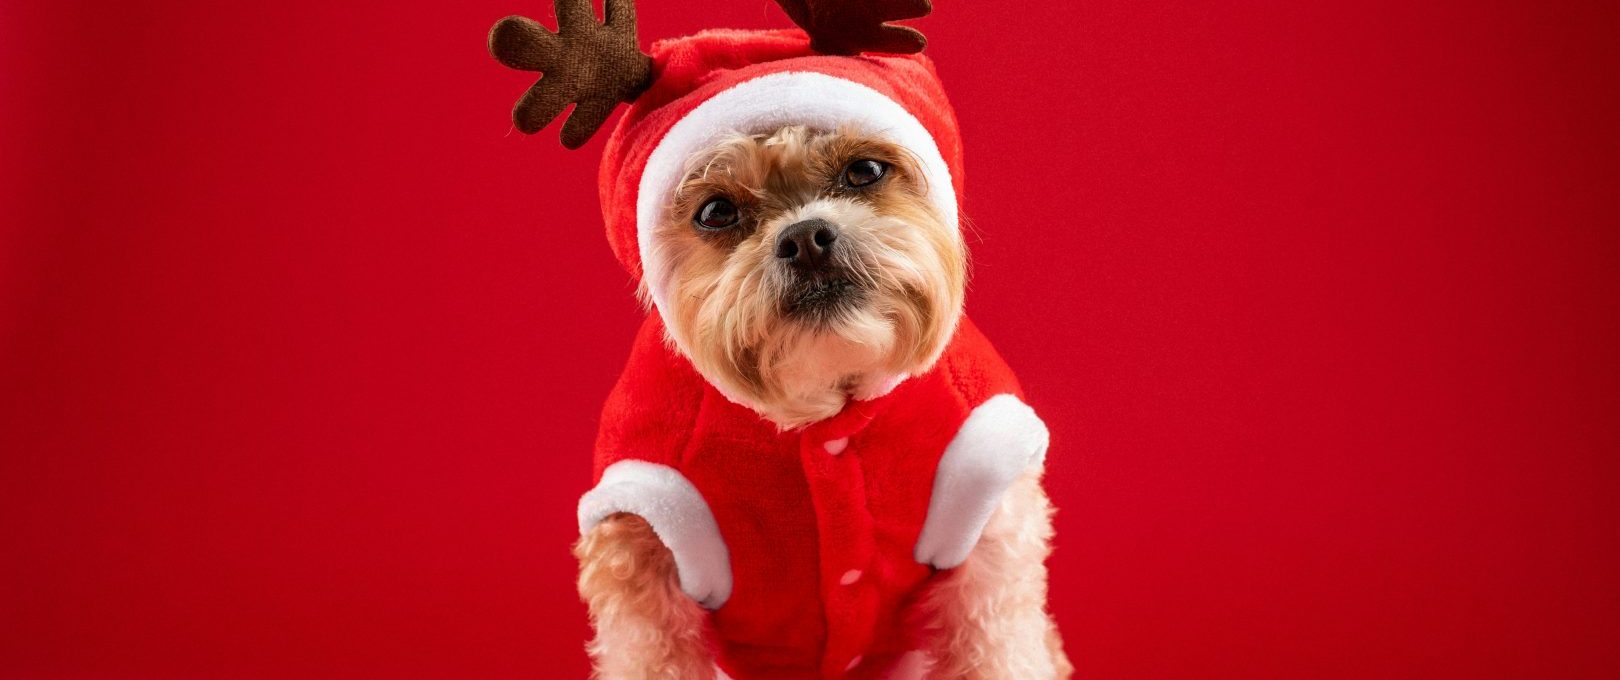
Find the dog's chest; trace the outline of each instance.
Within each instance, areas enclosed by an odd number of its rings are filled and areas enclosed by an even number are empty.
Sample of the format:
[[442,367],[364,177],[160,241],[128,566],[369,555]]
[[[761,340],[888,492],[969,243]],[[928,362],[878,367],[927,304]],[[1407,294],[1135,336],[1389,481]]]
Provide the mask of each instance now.
[[771,653],[813,660],[823,648],[831,657],[846,649],[852,655],[889,647],[904,652],[905,641],[896,639],[901,608],[932,572],[912,557],[927,512],[935,468],[963,414],[946,389],[922,378],[877,401],[854,403],[838,416],[799,431],[779,433],[746,410],[715,395],[707,397],[679,467],[710,505],[730,554],[734,582],[732,598],[713,615],[722,644],[746,649],[771,648]]

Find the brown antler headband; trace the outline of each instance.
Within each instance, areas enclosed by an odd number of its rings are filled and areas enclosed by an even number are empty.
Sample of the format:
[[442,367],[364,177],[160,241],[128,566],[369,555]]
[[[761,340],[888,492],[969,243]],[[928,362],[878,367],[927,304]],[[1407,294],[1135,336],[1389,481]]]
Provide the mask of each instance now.
[[[561,140],[568,149],[579,148],[605,122],[619,102],[631,102],[651,84],[651,58],[638,49],[634,0],[605,0],[604,21],[597,23],[591,0],[553,0],[559,28],[554,33],[532,19],[513,15],[498,21],[489,34],[489,50],[494,57],[509,68],[542,72],[542,77],[518,100],[513,110],[513,121],[518,130],[532,135],[556,118],[571,103],[577,104],[562,128]],[[886,22],[925,16],[931,11],[931,0],[776,0],[792,19],[810,36],[812,49],[826,54],[851,55],[866,52],[909,54],[921,51],[927,42],[921,33],[908,27],[891,25]]]
[[927,41],[919,31],[908,27],[891,25],[885,22],[922,17],[931,12],[931,0],[776,0],[786,12],[810,37],[812,49],[825,54],[852,55],[864,52],[876,52],[896,54],[910,54],[922,51]]
[[509,16],[496,23],[489,35],[490,53],[503,64],[514,69],[542,72],[542,77],[519,99],[513,110],[513,123],[521,131],[532,135],[557,117],[569,103],[577,103],[560,133],[565,148],[579,148],[607,119],[619,102],[632,102],[651,81],[651,58],[638,49],[634,0],[606,0],[604,21],[597,24],[591,0],[554,0],[559,29],[554,33],[527,17]]

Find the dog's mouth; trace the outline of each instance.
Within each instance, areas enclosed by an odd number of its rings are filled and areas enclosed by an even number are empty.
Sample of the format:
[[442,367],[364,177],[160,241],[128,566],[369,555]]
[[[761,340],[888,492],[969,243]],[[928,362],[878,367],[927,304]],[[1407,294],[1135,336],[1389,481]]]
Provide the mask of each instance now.
[[850,279],[842,277],[830,277],[803,280],[796,283],[784,294],[782,301],[782,313],[784,317],[794,320],[815,323],[824,323],[836,320],[840,314],[856,307],[864,300],[865,294],[862,288]]

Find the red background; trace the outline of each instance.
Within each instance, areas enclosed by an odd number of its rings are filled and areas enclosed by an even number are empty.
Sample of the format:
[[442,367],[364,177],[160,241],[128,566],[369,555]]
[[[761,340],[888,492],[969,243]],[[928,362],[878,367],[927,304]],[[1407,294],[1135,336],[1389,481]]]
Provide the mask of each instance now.
[[[1061,510],[1051,603],[1084,675],[1101,678],[1620,677],[1620,96],[1620,8],[1601,2],[1139,3],[940,3],[921,27],[959,110],[968,151],[967,207],[979,230],[970,311],[1016,369],[1055,433],[1049,486]],[[552,17],[543,0],[451,3],[0,3],[0,675],[11,677],[584,677],[584,614],[572,588],[573,505],[586,483],[596,415],[642,315],[601,234],[594,180],[601,140],[570,154],[550,129],[531,139],[511,131],[506,111],[532,77],[500,68],[483,52],[485,30],[505,13]],[[642,40],[711,28],[787,25],[766,0],[642,0]]]

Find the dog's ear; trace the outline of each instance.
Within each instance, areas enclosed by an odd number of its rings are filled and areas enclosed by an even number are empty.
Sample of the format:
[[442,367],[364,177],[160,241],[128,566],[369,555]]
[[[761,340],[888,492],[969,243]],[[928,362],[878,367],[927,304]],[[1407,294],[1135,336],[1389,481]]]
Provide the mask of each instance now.
[[508,68],[542,72],[542,76],[517,102],[513,110],[513,122],[518,130],[532,135],[556,118],[570,103],[577,104],[562,127],[561,141],[569,150],[583,145],[606,121],[618,103],[633,101],[652,81],[651,58],[638,48],[634,0],[606,0],[603,22],[597,23],[591,0],[554,0],[559,29],[554,33],[536,21],[520,16],[509,16],[496,23],[489,35],[489,52]]
[[886,22],[923,17],[931,12],[931,0],[776,0],[786,12],[810,37],[812,49],[825,54],[854,55],[863,52],[876,52],[896,54],[910,54],[922,51],[927,41],[919,31],[908,27],[893,25]]

